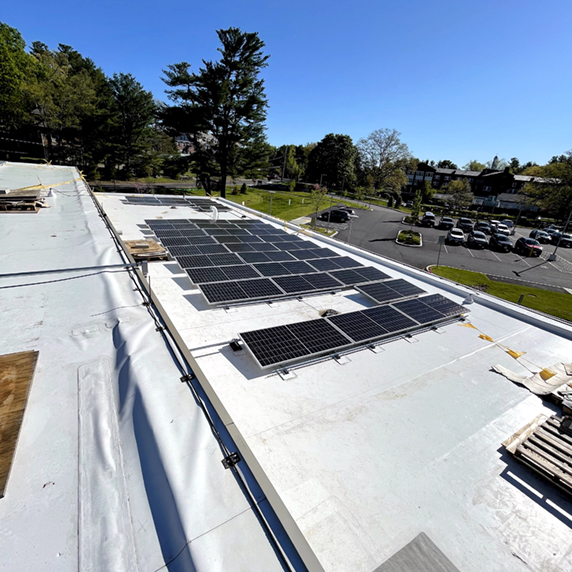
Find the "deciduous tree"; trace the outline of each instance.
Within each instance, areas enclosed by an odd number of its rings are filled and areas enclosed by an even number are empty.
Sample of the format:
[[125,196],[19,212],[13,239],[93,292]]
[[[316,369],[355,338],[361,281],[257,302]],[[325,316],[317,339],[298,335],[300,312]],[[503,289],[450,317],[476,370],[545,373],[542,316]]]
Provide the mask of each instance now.
[[355,166],[356,150],[350,136],[332,133],[325,136],[309,153],[306,180],[313,183],[323,180],[325,175],[325,181],[330,188],[341,189],[342,186],[352,188],[356,181]]
[[465,179],[460,180],[455,180],[450,182],[444,189],[446,194],[450,195],[449,200],[452,207],[456,210],[467,208],[471,205],[473,198],[473,194],[469,182]]

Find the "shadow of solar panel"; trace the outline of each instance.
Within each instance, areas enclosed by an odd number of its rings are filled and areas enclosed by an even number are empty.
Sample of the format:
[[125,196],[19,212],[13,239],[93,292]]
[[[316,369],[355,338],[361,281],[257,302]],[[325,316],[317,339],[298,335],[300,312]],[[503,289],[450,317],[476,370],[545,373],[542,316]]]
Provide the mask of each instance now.
[[198,245],[197,247],[202,254],[224,254],[229,253],[229,250],[225,248],[222,244],[210,244],[208,245],[204,244],[202,245]]
[[275,276],[282,276],[291,274],[291,272],[285,268],[282,264],[275,262],[270,262],[268,263],[258,263],[253,265],[254,267],[261,275],[270,277]]
[[208,302],[212,304],[216,303],[229,302],[243,300],[246,298],[245,292],[238,286],[236,282],[221,282],[217,283],[200,284],[199,287]]
[[160,238],[182,236],[182,235],[178,230],[172,229],[160,229],[158,228],[153,230],[156,236]]
[[295,259],[292,255],[287,252],[283,251],[269,251],[265,253],[268,258],[274,262],[291,261],[295,261]]
[[213,266],[213,264],[208,256],[204,255],[192,255],[190,256],[180,256],[176,257],[177,261],[182,268],[194,268],[209,267]]
[[290,294],[297,293],[308,292],[316,289],[306,280],[301,276],[292,275],[288,276],[277,277],[273,279],[275,283],[279,285],[281,289],[285,292]]
[[259,278],[260,276],[257,272],[253,266],[242,264],[243,265],[226,266],[221,268],[222,271],[226,276],[228,280],[237,280],[255,278]]
[[347,285],[351,285],[365,282],[366,280],[359,274],[355,270],[349,269],[342,269],[335,271],[330,271],[329,273],[331,276]]
[[319,290],[326,289],[335,289],[342,288],[344,285],[340,282],[328,274],[324,272],[320,273],[304,274],[303,278],[311,284],[314,288]]
[[360,342],[385,335],[387,331],[377,323],[370,319],[360,311],[333,316],[326,318],[355,342]]
[[384,283],[380,282],[372,282],[374,283],[363,284],[356,287],[357,290],[363,293],[379,303],[382,303],[403,298],[404,296],[391,288]]
[[422,324],[428,324],[442,319],[444,315],[426,305],[418,299],[411,299],[393,304],[393,306],[411,318]]
[[258,242],[260,243],[250,243],[250,247],[251,245],[255,251],[262,252],[275,251],[279,250],[275,245],[268,243],[262,242]]
[[317,253],[317,249],[302,249],[298,250],[292,251],[292,255],[296,258],[300,260],[304,260],[317,259],[321,257]]
[[322,271],[327,271],[331,270],[340,269],[340,268],[333,260],[326,258],[320,258],[322,259],[310,260],[309,264],[317,270]]
[[455,303],[439,294],[435,294],[419,298],[420,301],[443,314],[443,315],[448,317],[459,316],[469,312],[469,310],[463,306]]
[[179,236],[177,237],[162,237],[159,239],[165,247],[189,245],[190,243],[187,237]]
[[[241,259],[248,263],[266,262],[270,262],[270,259],[264,253],[260,252],[238,252]],[[231,246],[233,245],[228,245]]]
[[390,276],[379,270],[373,267],[365,267],[361,268],[357,268],[356,271],[361,275],[368,280],[372,281],[377,280],[382,280],[390,278]]
[[403,279],[396,279],[385,282],[389,287],[403,295],[404,297],[409,296],[425,293],[425,291],[418,287]]
[[200,254],[197,247],[191,246],[170,246],[172,247],[167,247],[167,249],[171,255],[177,258],[183,256],[187,256],[198,255]]
[[239,334],[255,358],[262,367],[266,367],[273,364],[290,361],[309,354],[306,348],[286,326],[279,326],[270,328],[243,333]]
[[382,327],[389,333],[393,333],[418,327],[417,323],[400,312],[388,305],[363,310],[362,313]]
[[212,267],[210,268],[186,268],[185,270],[193,283],[197,284],[213,282],[217,282],[226,281],[227,277],[221,269]]
[[284,261],[282,264],[290,273],[295,274],[301,274],[314,273],[315,271],[311,265],[303,261],[296,260],[294,261]]
[[226,243],[225,241],[224,245],[225,244],[228,250],[232,252],[245,253],[253,253],[254,251],[253,247],[251,245],[239,243]]
[[236,254],[232,253],[226,253],[222,254],[214,254],[208,255],[210,259],[214,266],[233,266],[242,264],[241,260]]
[[260,278],[258,279],[244,280],[236,282],[245,293],[247,299],[264,298],[269,298],[282,295],[281,291],[269,278]]
[[309,354],[314,354],[323,352],[348,345],[352,342],[324,319],[311,320],[311,321],[292,324],[286,326],[307,349]]
[[196,246],[201,245],[212,245],[216,244],[216,243],[213,237],[204,235],[204,233],[200,235],[187,236],[191,244]]
[[344,256],[340,256],[338,257],[330,259],[335,262],[340,268],[356,268],[363,267],[364,265],[356,261],[350,257]]

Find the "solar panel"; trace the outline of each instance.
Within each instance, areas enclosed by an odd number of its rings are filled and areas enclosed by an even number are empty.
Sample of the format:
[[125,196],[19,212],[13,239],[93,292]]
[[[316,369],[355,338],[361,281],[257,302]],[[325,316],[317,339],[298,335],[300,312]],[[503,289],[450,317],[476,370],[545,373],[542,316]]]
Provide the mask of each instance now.
[[418,287],[403,279],[396,279],[385,282],[388,286],[399,293],[404,297],[409,296],[425,293],[425,291]]
[[239,256],[246,262],[249,263],[266,262],[270,262],[269,257],[265,254],[261,252],[239,252]]
[[254,252],[254,250],[252,246],[247,244],[233,244],[225,243],[226,246],[229,251],[234,252],[243,253],[250,252]]
[[317,273],[313,274],[304,274],[304,279],[310,283],[314,288],[319,290],[324,289],[333,289],[342,288],[344,285],[333,277],[326,273]]
[[393,304],[393,306],[421,324],[428,324],[440,320],[445,316],[439,312],[429,307],[418,299],[412,299]]
[[270,262],[268,263],[258,263],[253,265],[256,270],[263,276],[282,276],[291,274],[291,272],[285,268],[282,264],[275,262]]
[[281,251],[269,251],[265,253],[267,257],[271,260],[275,262],[290,261],[295,261],[295,258],[287,252]]
[[326,318],[353,340],[356,342],[360,342],[385,335],[387,333],[385,329],[365,315],[360,311],[342,314]]
[[279,285],[282,290],[287,293],[298,293],[312,291],[316,289],[313,286],[301,276],[295,275],[287,276],[278,277],[274,278],[274,282]]
[[315,271],[312,266],[306,262],[302,261],[294,260],[296,261],[286,261],[281,264],[291,273],[294,274],[303,274],[316,272]]
[[[277,235],[267,234],[269,235],[264,235],[264,241],[271,243],[280,243],[285,241],[285,237],[281,235]],[[257,234],[261,233],[257,230]]]
[[299,260],[303,260],[316,259],[320,258],[319,254],[317,254],[317,249],[300,249],[292,252],[292,255]]
[[281,250],[292,252],[299,250],[303,248],[299,243],[295,242],[282,242],[284,243],[280,243],[280,246]]
[[387,302],[392,300],[396,300],[405,297],[391,288],[386,283],[380,282],[372,282],[374,283],[364,284],[355,288],[357,290],[363,293],[379,303]]
[[423,303],[438,311],[447,317],[451,317],[461,315],[466,313],[469,311],[464,306],[457,304],[439,294],[435,294],[419,298]]
[[254,267],[250,265],[243,264],[243,265],[226,266],[221,268],[222,271],[226,276],[228,280],[239,280],[243,279],[256,278],[260,277]]
[[187,238],[182,236],[177,236],[179,237],[172,237],[168,238],[164,237],[161,237],[160,240],[163,245],[167,247],[174,246],[179,246],[186,245],[190,244],[188,239]]
[[319,258],[324,258],[335,257],[339,255],[332,250],[328,248],[314,248],[313,251]]
[[190,244],[197,246],[200,245],[215,245],[216,243],[213,237],[202,234],[203,235],[188,236]]
[[244,243],[262,243],[264,242],[260,237],[252,235],[240,235],[241,241]]
[[197,237],[206,236],[203,230],[195,228],[190,228],[188,229],[180,229],[180,231],[183,236],[190,237]]
[[176,258],[183,256],[187,256],[196,255],[200,254],[197,247],[191,246],[172,246],[168,247],[168,251]]
[[236,282],[219,282],[217,283],[202,284],[198,286],[207,300],[210,304],[225,302],[244,300],[246,296],[243,290],[238,286]]
[[154,231],[155,235],[160,238],[167,237],[171,237],[182,236],[181,234],[178,230],[172,229],[165,229],[156,228]]
[[310,260],[309,263],[310,265],[320,271],[327,271],[341,268],[331,259],[323,258],[322,259]]
[[329,273],[330,275],[347,285],[351,285],[365,282],[364,277],[359,274],[354,270],[348,269],[341,269],[343,270],[331,271]]
[[362,313],[385,329],[389,333],[393,333],[417,327],[417,323],[389,305],[386,305],[363,310]]
[[227,252],[223,254],[214,254],[208,255],[208,257],[214,266],[231,266],[240,265],[242,262],[240,258],[236,254]]
[[250,299],[261,298],[268,298],[282,295],[282,293],[276,285],[268,278],[258,278],[260,279],[243,280],[236,282],[246,294],[246,298]]
[[213,244],[209,245],[202,245],[196,246],[202,254],[222,254],[229,253],[229,250],[225,248],[225,246],[218,244]]
[[210,268],[187,268],[186,271],[190,278],[192,282],[196,284],[214,282],[226,281],[227,277],[221,269],[212,267]]
[[275,251],[279,250],[275,245],[268,243],[261,242],[259,243],[252,243],[248,244],[256,251],[261,252],[271,251]]
[[229,235],[225,236],[218,236],[217,234],[216,238],[219,243],[225,243],[223,244],[234,243],[238,243],[242,244],[242,240],[238,237]]
[[239,334],[258,362],[263,367],[282,362],[287,362],[308,354],[308,350],[286,326],[274,327]]
[[323,319],[310,320],[312,321],[291,324],[286,326],[307,349],[309,354],[314,354],[319,353],[348,345],[350,341],[329,323]]
[[382,280],[390,278],[390,276],[379,270],[373,267],[362,267],[355,269],[358,273],[368,280],[372,281],[377,280]]
[[350,257],[344,256],[340,256],[342,257],[338,257],[331,259],[341,268],[355,268],[364,266],[364,265],[356,261]]
[[190,256],[180,256],[176,258],[177,261],[182,268],[194,268],[209,267],[213,266],[213,264],[208,256],[204,255],[192,255]]

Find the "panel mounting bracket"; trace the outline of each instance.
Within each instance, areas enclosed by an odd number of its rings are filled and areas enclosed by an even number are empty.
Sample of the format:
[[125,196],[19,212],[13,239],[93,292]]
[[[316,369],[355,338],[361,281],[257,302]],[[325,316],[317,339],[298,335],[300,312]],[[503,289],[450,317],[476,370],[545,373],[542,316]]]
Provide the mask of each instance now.
[[226,457],[222,459],[221,463],[222,463],[224,468],[227,469],[233,467],[241,461],[241,459],[238,453],[239,452],[234,452],[232,453],[231,453]]

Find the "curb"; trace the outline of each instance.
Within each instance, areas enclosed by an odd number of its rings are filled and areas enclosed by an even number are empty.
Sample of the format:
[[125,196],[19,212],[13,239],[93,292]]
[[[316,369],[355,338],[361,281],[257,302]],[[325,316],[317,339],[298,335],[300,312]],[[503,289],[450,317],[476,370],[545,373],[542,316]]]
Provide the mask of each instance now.
[[402,218],[401,223],[401,224],[413,226],[418,226],[418,222],[420,221],[414,222],[416,223],[405,222],[405,219],[409,217],[406,216]]
[[420,244],[418,245],[413,245],[404,243],[400,241],[399,242],[398,236],[395,240],[396,244],[407,247],[420,248],[423,246],[422,234],[420,232],[419,234]]

